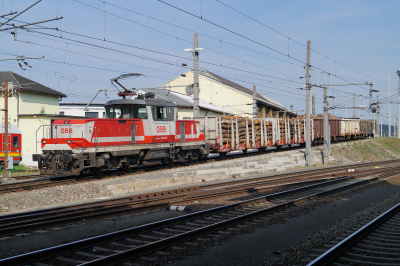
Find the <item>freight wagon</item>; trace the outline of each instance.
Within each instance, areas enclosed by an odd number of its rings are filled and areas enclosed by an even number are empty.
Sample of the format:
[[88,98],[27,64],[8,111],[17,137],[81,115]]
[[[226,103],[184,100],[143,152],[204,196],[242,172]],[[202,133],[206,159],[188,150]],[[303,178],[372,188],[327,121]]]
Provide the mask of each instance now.
[[373,136],[374,126],[374,121],[372,120],[360,120],[360,134],[361,138],[365,138],[368,137]]
[[341,119],[341,131],[340,135],[341,139],[347,140],[359,138],[360,132],[360,119]]
[[211,151],[219,153],[223,155],[231,151],[240,150],[245,152],[249,149],[255,149],[264,150],[269,147],[277,147],[278,149],[286,145],[290,146],[294,144],[301,144],[305,142],[304,133],[304,120],[298,119],[257,118],[253,119],[235,116],[223,116],[221,117],[201,117],[189,118],[200,122],[200,133],[205,135],[205,141],[211,145]]
[[[314,128],[313,141],[314,144],[323,143],[324,135],[324,119],[319,117],[315,117],[311,120]],[[330,127],[330,137],[332,142],[337,141],[341,133],[341,120],[342,119],[329,117],[328,120],[328,124]]]

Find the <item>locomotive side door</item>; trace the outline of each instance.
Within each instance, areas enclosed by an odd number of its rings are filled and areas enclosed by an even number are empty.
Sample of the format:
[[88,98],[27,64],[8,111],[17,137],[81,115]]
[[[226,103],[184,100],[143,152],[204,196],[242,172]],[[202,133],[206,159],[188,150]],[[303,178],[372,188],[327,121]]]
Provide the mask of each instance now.
[[162,106],[151,106],[153,122],[152,125],[152,129],[153,143],[159,143],[170,142],[172,141],[171,134],[171,128],[170,121],[171,123],[171,118],[172,117],[168,116],[170,107]]

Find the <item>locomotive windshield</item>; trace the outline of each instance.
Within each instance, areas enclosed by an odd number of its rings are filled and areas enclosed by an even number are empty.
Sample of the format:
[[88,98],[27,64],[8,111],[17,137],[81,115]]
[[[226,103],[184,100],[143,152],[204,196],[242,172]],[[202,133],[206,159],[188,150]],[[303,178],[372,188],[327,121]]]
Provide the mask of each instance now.
[[[106,106],[106,112],[107,118],[130,118],[147,119],[148,117],[146,107],[145,105],[127,105],[119,106],[121,105],[117,105],[113,106]],[[129,111],[129,116],[128,113],[128,109]]]
[[134,118],[147,119],[148,117],[146,107],[145,105],[131,105],[130,108],[130,118]]
[[121,106],[107,106],[106,109],[106,117],[109,118],[121,118],[122,116]]
[[170,107],[166,107],[154,106],[152,108],[153,120],[156,121],[162,121],[160,120],[169,121],[173,121],[174,119],[174,108]]

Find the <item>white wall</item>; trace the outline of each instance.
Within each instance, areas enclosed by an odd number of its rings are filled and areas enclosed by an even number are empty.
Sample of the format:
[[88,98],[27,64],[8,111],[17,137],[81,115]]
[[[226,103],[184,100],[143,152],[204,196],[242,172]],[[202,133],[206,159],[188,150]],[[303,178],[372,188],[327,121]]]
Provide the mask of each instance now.
[[75,105],[60,105],[59,107],[59,111],[62,112],[64,112],[64,115],[73,116],[80,116],[85,117],[85,112],[96,112],[98,113],[98,118],[103,118],[103,112],[105,115],[105,109],[104,107],[100,107],[94,106],[96,107],[89,106],[87,110],[85,111],[84,110],[85,106]]

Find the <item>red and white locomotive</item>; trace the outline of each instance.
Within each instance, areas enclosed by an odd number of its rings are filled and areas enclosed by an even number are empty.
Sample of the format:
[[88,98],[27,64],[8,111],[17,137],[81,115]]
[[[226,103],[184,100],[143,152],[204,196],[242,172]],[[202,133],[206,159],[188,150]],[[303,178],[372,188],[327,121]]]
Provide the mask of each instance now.
[[113,100],[106,103],[106,118],[70,119],[55,120],[52,126],[52,137],[41,139],[42,154],[33,154],[33,160],[38,162],[38,166],[43,174],[62,174],[77,175],[89,171],[107,170],[114,168],[123,168],[153,165],[164,163],[179,162],[184,160],[201,159],[209,154],[209,146],[204,140],[204,134],[200,134],[200,125],[198,121],[190,120],[176,120],[177,106],[172,102],[167,100],[155,98],[152,92],[145,95],[138,95],[138,99],[125,99]]

